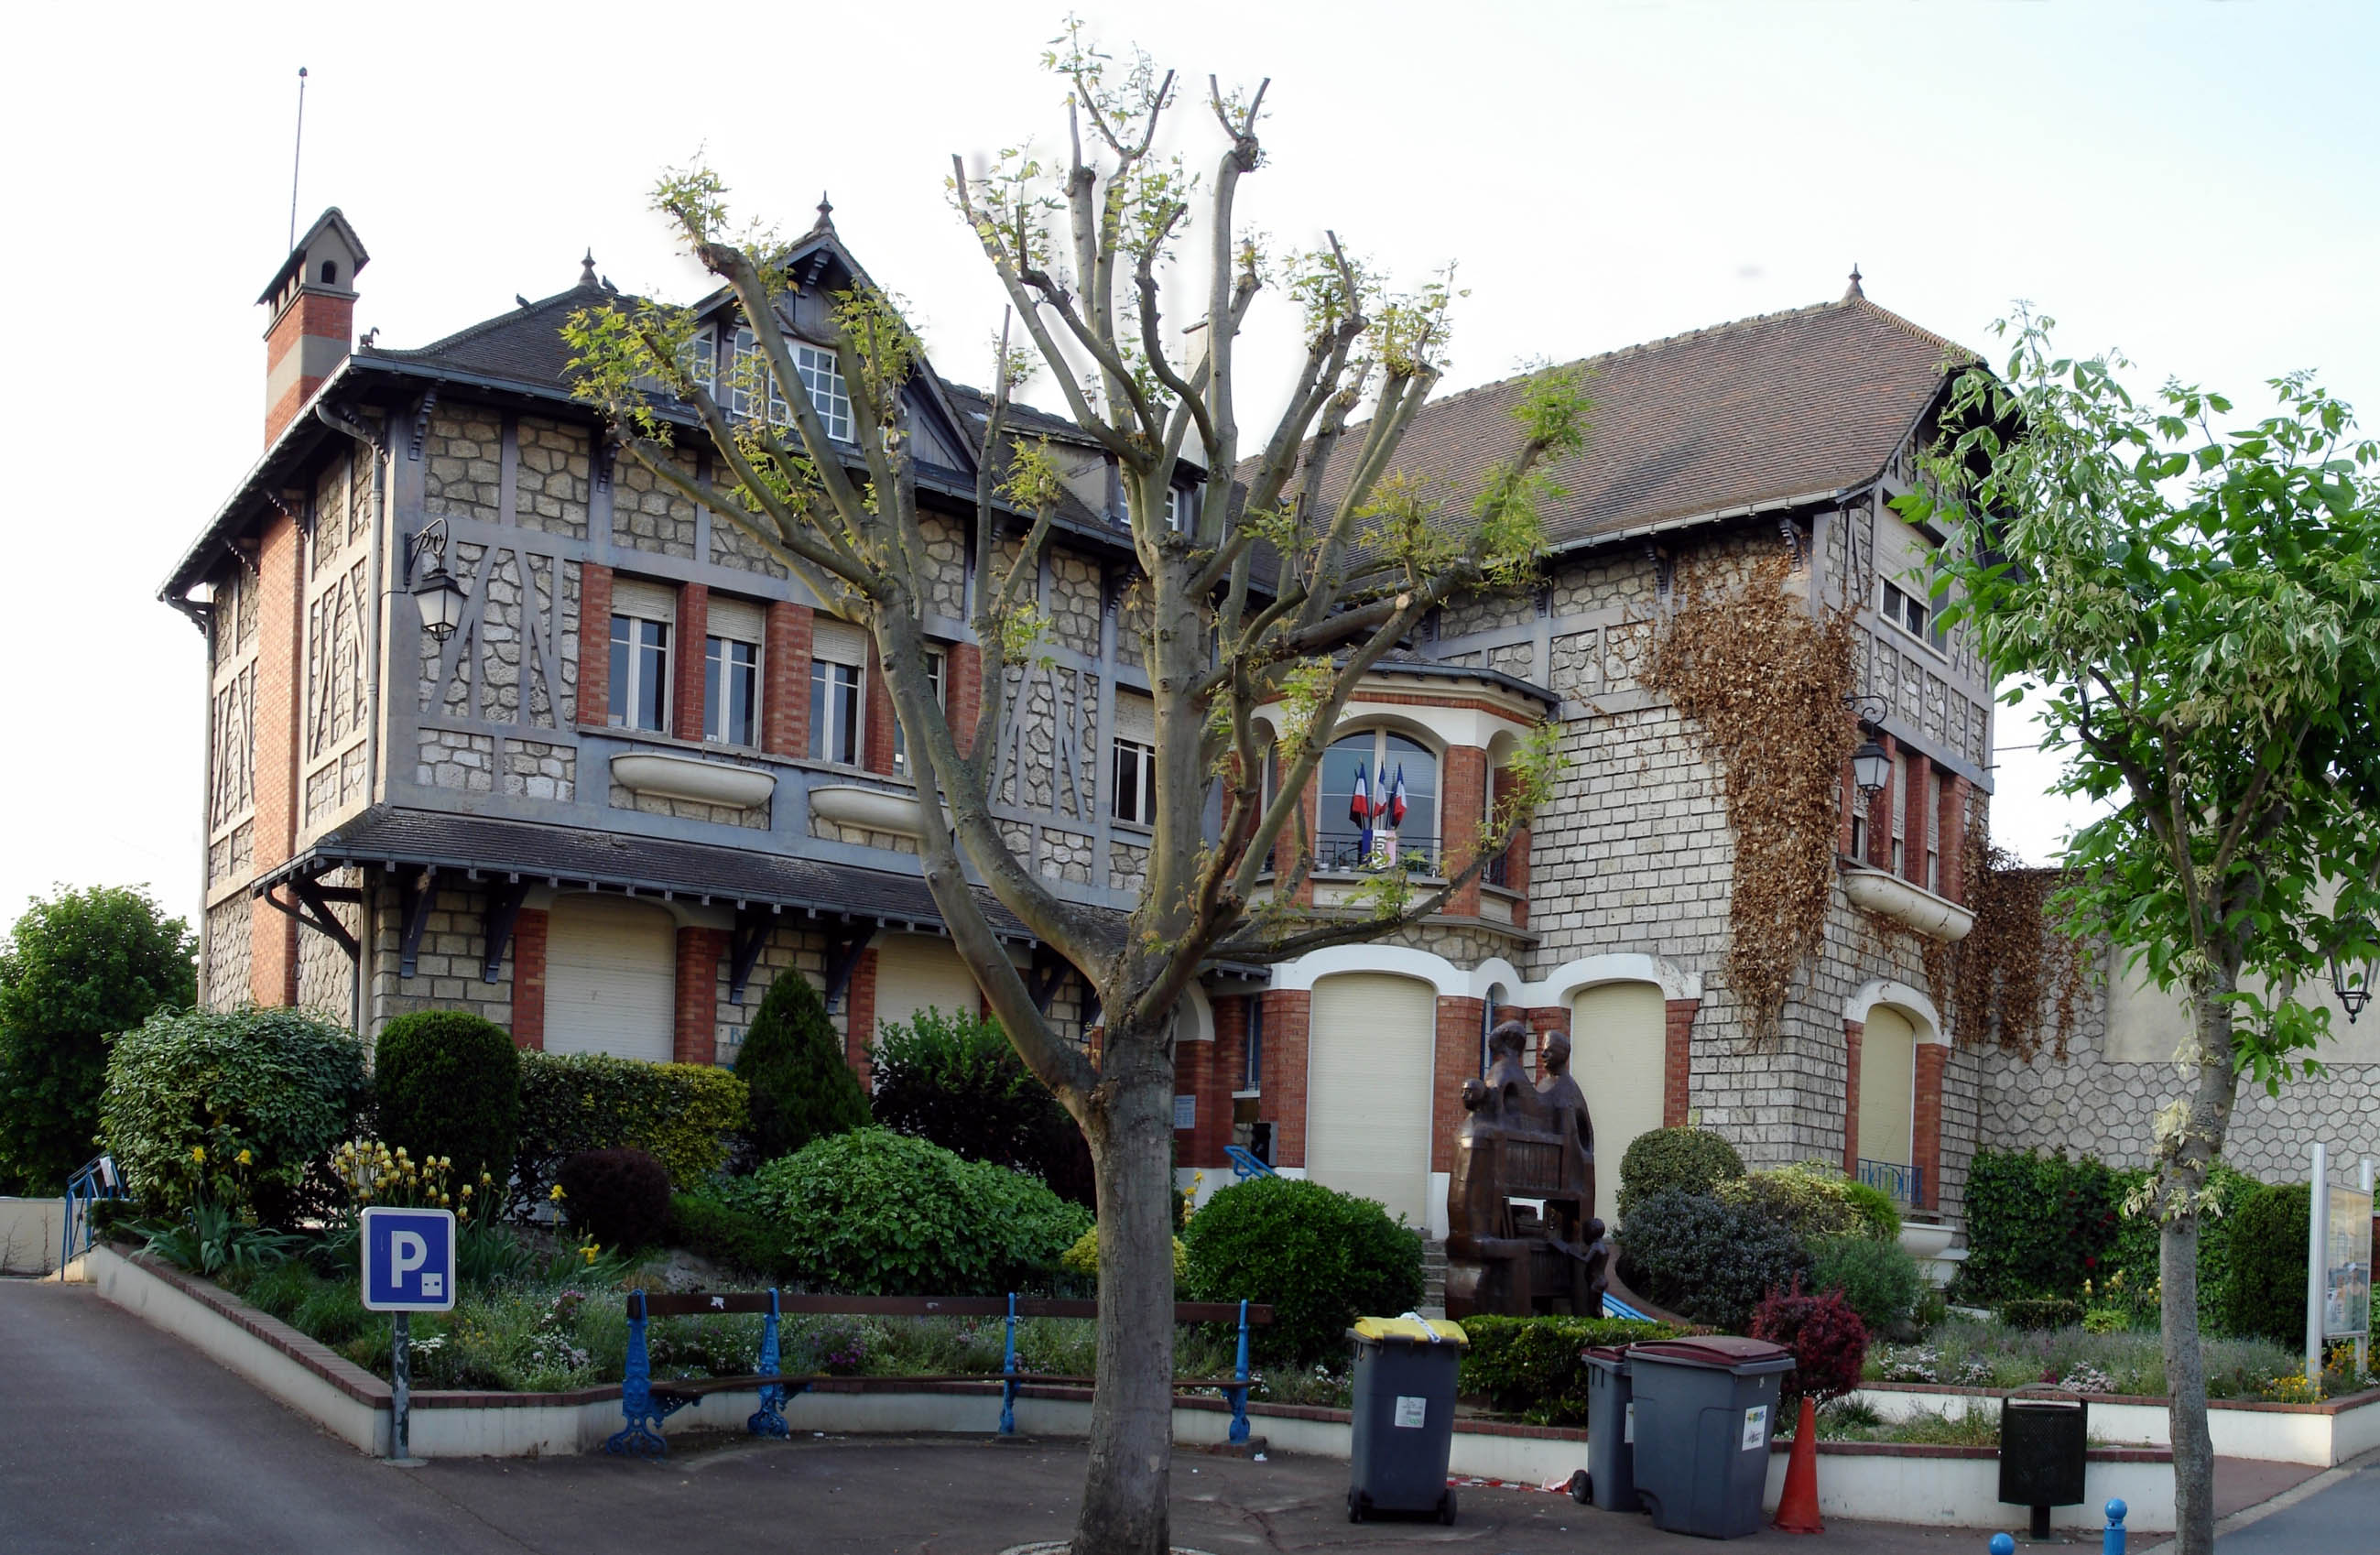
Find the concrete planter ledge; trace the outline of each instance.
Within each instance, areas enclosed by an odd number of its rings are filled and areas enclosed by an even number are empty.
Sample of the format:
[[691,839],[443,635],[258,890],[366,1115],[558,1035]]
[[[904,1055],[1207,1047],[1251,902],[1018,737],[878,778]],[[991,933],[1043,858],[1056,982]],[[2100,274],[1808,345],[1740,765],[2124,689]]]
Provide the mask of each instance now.
[[[2009,1523],[2015,1510],[1998,1501],[1998,1454],[1990,1447],[1820,1441],[1817,1486],[1822,1516],[1939,1526],[1983,1527]],[[2171,1532],[2176,1525],[2170,1452],[2163,1449],[2093,1449],[2086,1453],[2086,1499],[2082,1505],[2052,1509],[2053,1528],[2094,1531],[2104,1526],[2103,1504],[2113,1496],[2128,1502],[2127,1526],[2136,1535]],[[1774,1440],[1763,1506],[1773,1513],[1781,1496],[1791,1443]]]
[[[2210,1401],[2207,1417],[2216,1455],[2331,1467],[2380,1445],[2380,1388],[2312,1403],[2289,1403],[2257,1401]],[[1864,1385],[1855,1395],[1887,1420],[1903,1419],[1922,1411],[1960,1417],[1982,1402],[1997,1406],[2005,1390],[1879,1381]],[[2168,1400],[2161,1397],[2089,1394],[2091,1432],[2106,1440],[2162,1449],[2169,1446]]]

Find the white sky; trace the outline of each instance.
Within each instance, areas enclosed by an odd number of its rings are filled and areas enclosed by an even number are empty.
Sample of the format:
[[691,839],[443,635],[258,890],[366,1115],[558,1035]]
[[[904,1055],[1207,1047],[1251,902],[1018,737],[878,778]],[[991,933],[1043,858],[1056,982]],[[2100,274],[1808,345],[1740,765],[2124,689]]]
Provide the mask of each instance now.
[[[0,272],[17,340],[0,406],[20,452],[0,580],[8,756],[0,761],[0,923],[52,883],[149,883],[173,911],[198,909],[204,664],[198,632],[152,599],[160,579],[260,452],[264,312],[250,304],[286,252],[294,71],[310,68],[298,225],[339,203],[370,249],[357,325],[409,346],[572,284],[585,248],[621,286],[685,298],[701,284],[644,206],[654,172],[705,147],[746,208],[799,230],[827,188],[842,235],[880,282],[905,295],[941,371],[980,383],[1001,299],[941,190],[949,158],[1061,133],[1060,93],[1036,65],[1060,8],[928,2],[870,7],[621,6],[19,6],[0,74],[0,127],[15,190]],[[1200,4],[1081,6],[1111,47],[1136,40],[1196,80],[1271,78],[1269,167],[1245,184],[1247,218],[1287,242],[1313,243],[1325,226],[1405,277],[1457,259],[1465,287],[1449,389],[1651,337],[1837,297],[1855,260],[1876,301],[1970,345],[2019,296],[2060,317],[2070,347],[2123,346],[2148,384],[2170,371],[2226,388],[2248,406],[2264,377],[2311,366],[2348,399],[2380,403],[2380,311],[2373,286],[2376,10],[2363,6],[1635,5]],[[1994,830],[2034,860],[2047,857],[2073,814],[2041,798],[2043,762],[2004,750]],[[1190,139],[1204,167],[1215,144],[1205,124]],[[2004,745],[2034,738],[2004,714]]]

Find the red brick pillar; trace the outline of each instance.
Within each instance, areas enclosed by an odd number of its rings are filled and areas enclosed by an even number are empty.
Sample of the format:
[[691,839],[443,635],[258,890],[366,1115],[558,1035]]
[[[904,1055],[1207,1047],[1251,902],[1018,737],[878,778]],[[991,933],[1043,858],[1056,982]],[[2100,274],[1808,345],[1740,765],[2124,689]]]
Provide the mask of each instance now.
[[813,612],[809,607],[776,601],[768,607],[764,627],[762,705],[763,750],[772,755],[798,758],[808,756]]
[[1856,1176],[1858,1168],[1860,1084],[1864,1021],[1848,1019],[1844,1023],[1846,1044],[1846,1070],[1843,1167],[1846,1173]]
[[896,719],[878,650],[871,632],[868,643],[862,701],[861,762],[867,771],[890,776],[893,769],[893,745]]
[[1211,1049],[1199,1086],[1195,1092],[1198,1097],[1193,1156],[1185,1157],[1184,1163],[1211,1170],[1228,1164],[1223,1151],[1232,1139],[1233,1094],[1245,1071],[1247,999],[1235,996],[1215,998],[1211,1002],[1216,1039],[1210,1043],[1191,1045]]
[[[1531,828],[1525,825],[1515,830],[1506,850],[1507,867],[1506,888],[1519,895],[1513,905],[1514,927],[1525,928],[1527,921]],[[1492,797],[1500,805],[1502,796],[1510,795],[1518,779],[1510,769],[1502,769],[1495,774]]]
[[1971,786],[1964,776],[1954,776],[1943,785],[1938,820],[1943,881],[1940,893],[1963,905],[1966,895],[1965,868],[1966,820]]
[[609,675],[613,569],[590,563],[581,565],[579,633],[580,646],[577,684],[578,723],[601,727],[608,723],[610,699]]
[[1692,1066],[1692,1035],[1699,1001],[1692,999],[1671,999],[1665,1002],[1665,1045],[1663,1126],[1682,1126],[1687,1121],[1690,1110]]
[[[1308,780],[1303,798],[1305,816],[1304,836],[1314,847],[1318,859],[1319,854],[1319,770],[1318,765],[1315,776]],[[1298,845],[1298,836],[1293,826],[1285,826],[1276,856],[1277,859],[1285,861]],[[1315,900],[1314,883],[1310,871],[1295,893],[1294,899],[1298,905],[1311,907]]]
[[[1471,863],[1475,841],[1486,812],[1487,759],[1485,750],[1475,747],[1449,747],[1443,763],[1440,794],[1440,844],[1447,856],[1446,869],[1451,874]],[[1476,917],[1480,910],[1479,881],[1475,878],[1452,895],[1445,910],[1453,916]]]
[[1265,1045],[1262,1056],[1261,1118],[1274,1125],[1273,1165],[1300,1168],[1305,1164],[1307,1055],[1310,1013],[1309,990],[1270,990],[1260,996],[1264,1002]]
[[706,737],[706,711],[708,588],[702,584],[681,584],[677,593],[672,719],[672,732],[682,740],[700,741]]
[[1464,1080],[1475,1077],[1486,1002],[1477,998],[1440,996],[1437,1001],[1436,1040],[1432,1084],[1431,1171],[1452,1172],[1457,1137],[1465,1113],[1460,1096]]
[[1192,1098],[1193,1114],[1190,1127],[1175,1127],[1176,1164],[1183,1167],[1202,1167],[1211,1164],[1201,1149],[1210,1125],[1211,1096],[1217,1045],[1214,1041],[1185,1041],[1177,1046],[1175,1063],[1174,1094]]
[[1905,761],[1905,779],[1908,790],[1904,798],[1904,850],[1901,875],[1910,882],[1926,887],[1926,838],[1929,818],[1925,806],[1931,770],[1931,759],[1922,753],[1911,752]]
[[[1867,858],[1864,861],[1874,867],[1889,869],[1890,864],[1892,784],[1893,767],[1888,767],[1887,783],[1869,801],[1867,823]],[[1880,735],[1880,744],[1889,760],[1897,749],[1897,742],[1892,735]]]
[[1915,1091],[1913,1126],[1915,1163],[1922,1178],[1920,1200],[1923,1209],[1938,1209],[1942,1136],[1943,1084],[1949,1049],[1943,1042],[1921,1041],[1915,1051]]
[[718,970],[728,935],[721,930],[684,926],[677,930],[674,1057],[679,1063],[710,1064],[716,1062]]
[[545,910],[523,909],[516,915],[512,938],[513,978],[512,1014],[512,1035],[517,1048],[541,1051],[545,1044],[545,993],[549,917]]
[[[256,561],[256,583],[260,603],[253,760],[253,869],[260,877],[292,857],[298,821],[300,708],[303,700],[300,652],[303,538],[291,519],[277,516],[266,528]],[[257,1004],[269,1007],[294,1007],[298,995],[298,927],[295,919],[258,899],[251,904],[251,996]]]
[[961,642],[948,646],[945,662],[945,711],[957,748],[962,755],[972,754],[972,742],[981,710],[982,686],[981,650],[976,643]]
[[868,1053],[875,1028],[878,952],[872,948],[861,952],[846,986],[844,1003],[846,1014],[846,1058],[865,1089],[872,1089],[872,1071]]

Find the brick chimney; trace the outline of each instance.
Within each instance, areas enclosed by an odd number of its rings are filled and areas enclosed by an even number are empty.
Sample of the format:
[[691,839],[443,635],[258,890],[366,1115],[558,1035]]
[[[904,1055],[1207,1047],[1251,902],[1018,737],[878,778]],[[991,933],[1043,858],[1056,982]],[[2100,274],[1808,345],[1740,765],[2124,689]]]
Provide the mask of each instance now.
[[350,352],[353,330],[354,278],[370,258],[339,209],[327,209],[300,239],[257,302],[273,310],[265,338],[267,348],[265,441],[268,448]]

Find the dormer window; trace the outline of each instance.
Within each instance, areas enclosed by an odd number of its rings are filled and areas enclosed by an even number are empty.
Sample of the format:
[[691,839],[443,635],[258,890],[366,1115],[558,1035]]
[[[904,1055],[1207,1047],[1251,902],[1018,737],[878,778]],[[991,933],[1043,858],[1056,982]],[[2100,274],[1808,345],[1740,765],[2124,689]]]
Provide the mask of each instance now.
[[[1188,534],[1194,531],[1197,521],[1199,505],[1196,493],[1193,489],[1169,486],[1165,509],[1166,527],[1173,532]],[[1127,522],[1130,516],[1131,502],[1129,487],[1125,487],[1123,501]]]
[[[854,438],[852,408],[847,388],[832,351],[789,341],[796,371],[830,440],[849,443]],[[753,417],[758,395],[751,384],[742,382],[743,359],[758,350],[757,335],[747,326],[736,330],[733,358],[738,382],[730,385],[730,414],[744,419]],[[768,419],[772,425],[788,426],[794,423],[790,409],[772,373],[762,368],[761,374],[768,383]]]

